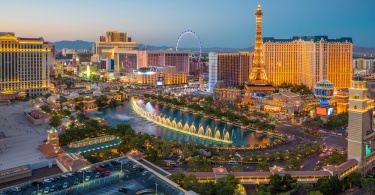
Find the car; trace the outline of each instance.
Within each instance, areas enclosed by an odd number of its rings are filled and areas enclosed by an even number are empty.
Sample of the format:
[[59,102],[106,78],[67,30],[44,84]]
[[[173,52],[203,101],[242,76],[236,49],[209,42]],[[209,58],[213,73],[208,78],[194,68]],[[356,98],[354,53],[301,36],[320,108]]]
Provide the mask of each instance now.
[[42,180],[46,183],[51,183],[53,181],[49,179],[44,179],[46,180]]
[[144,176],[148,174],[150,172],[146,170],[147,171],[145,171],[141,174]]
[[110,171],[108,169],[105,173],[106,176],[110,176]]
[[98,172],[104,172],[104,168],[100,167],[97,167],[96,170]]
[[100,177],[105,177],[105,173],[103,172],[102,171]]
[[50,189],[49,187],[46,187],[44,191],[44,194],[48,194]]
[[85,172],[89,172],[88,173],[93,171],[90,169],[86,169]]
[[79,170],[75,173],[80,173],[80,174],[84,172],[81,170]]
[[35,186],[39,185],[43,185],[44,183],[40,181],[36,181],[32,182],[32,185]]
[[43,195],[44,191],[43,189],[40,189],[37,194],[38,195]]
[[95,178],[99,178],[100,176],[100,172],[97,172],[95,176]]
[[15,187],[11,188],[11,191],[16,192],[22,191],[21,190],[21,188],[19,187]]
[[127,193],[127,189],[125,188],[119,188],[118,191],[119,192]]
[[343,134],[342,133],[338,133],[337,135],[342,136]]
[[[37,191],[34,191],[30,194],[33,195],[37,195]],[[0,193],[0,195],[4,195],[2,194]]]
[[141,172],[145,171],[144,170],[143,166],[142,168],[141,166],[138,171]]
[[67,176],[72,177],[75,175],[71,173],[68,173]]
[[[69,185],[68,182],[65,182],[62,187],[64,189],[66,189],[68,186]],[[77,177],[77,179],[78,179],[78,178]]]
[[30,183],[29,185],[25,185],[21,186],[21,190],[24,190],[31,186]]
[[61,180],[64,179],[60,176],[57,176],[56,178],[57,180]]
[[62,185],[60,184],[56,184],[56,190],[61,190],[62,189]]
[[111,161],[110,163],[115,166],[116,165],[120,164],[119,163],[115,161]]
[[61,175],[62,178],[67,178],[69,177],[65,174]]
[[73,184],[76,185],[80,184],[79,183],[79,182],[78,178],[76,178]]
[[85,181],[89,181],[90,180],[90,176],[86,176]]
[[57,180],[54,178],[50,178],[51,181],[54,182]]
[[106,168],[106,165],[102,164],[99,166],[102,168]]

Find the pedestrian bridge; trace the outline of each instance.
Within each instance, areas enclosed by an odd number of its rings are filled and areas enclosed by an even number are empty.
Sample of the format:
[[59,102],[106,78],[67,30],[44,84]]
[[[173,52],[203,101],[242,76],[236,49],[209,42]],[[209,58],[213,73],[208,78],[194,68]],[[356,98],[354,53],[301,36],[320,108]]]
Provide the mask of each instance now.
[[337,176],[341,179],[345,178],[349,173],[354,171],[358,169],[358,161],[352,159],[345,162],[338,166],[327,166],[323,167],[323,170],[317,171],[285,171],[283,168],[275,166],[276,167],[270,167],[270,172],[228,172],[225,168],[221,167],[217,168],[213,168],[213,172],[186,172],[185,175],[195,175],[199,182],[206,182],[211,181],[215,182],[221,177],[223,177],[229,174],[233,174],[237,178],[238,178],[241,184],[268,184],[270,180],[270,175],[277,174],[281,176],[287,174],[291,174],[292,178],[296,179],[298,183],[316,183],[318,179],[323,178],[328,178],[333,176]]

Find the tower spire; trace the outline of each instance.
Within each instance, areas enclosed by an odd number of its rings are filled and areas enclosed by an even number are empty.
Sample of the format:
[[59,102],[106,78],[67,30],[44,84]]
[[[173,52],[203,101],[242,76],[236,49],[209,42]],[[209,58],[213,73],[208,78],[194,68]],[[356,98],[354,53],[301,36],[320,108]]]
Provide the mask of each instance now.
[[264,67],[263,54],[263,50],[262,52],[263,47],[262,32],[262,17],[263,13],[262,12],[260,3],[258,3],[258,7],[257,7],[255,15],[256,17],[256,31],[254,48],[254,52],[252,70],[249,76],[250,82],[267,82],[267,78]]

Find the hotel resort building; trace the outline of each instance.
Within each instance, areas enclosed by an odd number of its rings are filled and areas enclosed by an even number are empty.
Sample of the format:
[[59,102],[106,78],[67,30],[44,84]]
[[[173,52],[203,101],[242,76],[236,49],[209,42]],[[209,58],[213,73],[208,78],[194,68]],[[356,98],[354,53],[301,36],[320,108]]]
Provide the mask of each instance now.
[[16,37],[13,32],[0,32],[0,99],[13,99],[19,96],[37,96],[49,93],[50,84],[49,75],[49,66],[54,62],[54,46],[51,45],[43,40],[43,38],[24,38]]

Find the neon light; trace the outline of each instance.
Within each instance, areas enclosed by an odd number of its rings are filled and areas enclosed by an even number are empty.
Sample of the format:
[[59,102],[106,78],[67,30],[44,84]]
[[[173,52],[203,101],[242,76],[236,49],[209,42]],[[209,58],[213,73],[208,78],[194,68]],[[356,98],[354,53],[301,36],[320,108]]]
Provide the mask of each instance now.
[[370,146],[369,148],[369,144],[366,144],[366,156],[370,155],[371,153],[372,152]]

